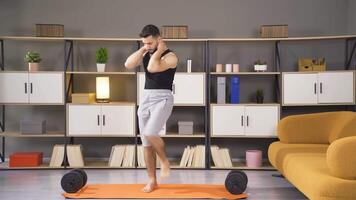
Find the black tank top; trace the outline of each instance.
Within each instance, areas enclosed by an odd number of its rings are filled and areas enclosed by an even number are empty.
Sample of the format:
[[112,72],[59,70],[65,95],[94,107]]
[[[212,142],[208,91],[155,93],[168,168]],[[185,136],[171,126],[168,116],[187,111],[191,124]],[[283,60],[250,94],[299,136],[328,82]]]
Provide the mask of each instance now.
[[[150,73],[147,68],[150,58],[150,53],[146,53],[143,59],[143,63],[145,74],[145,89],[167,89],[172,90],[172,84],[174,79],[174,75],[176,70],[176,68],[170,68],[164,71],[155,73]],[[166,51],[162,53],[161,57],[162,57],[172,51],[168,48]]]

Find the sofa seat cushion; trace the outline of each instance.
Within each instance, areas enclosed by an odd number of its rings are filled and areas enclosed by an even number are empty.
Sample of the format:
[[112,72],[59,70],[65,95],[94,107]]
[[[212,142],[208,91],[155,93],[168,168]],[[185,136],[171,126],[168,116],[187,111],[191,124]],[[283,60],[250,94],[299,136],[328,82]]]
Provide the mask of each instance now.
[[270,163],[283,174],[284,174],[283,165],[284,162],[287,156],[288,156],[295,153],[326,153],[329,145],[325,144],[288,144],[279,141],[272,143],[269,147],[268,151],[268,155]]
[[284,174],[287,180],[288,180],[297,188],[306,195],[309,199],[316,200],[347,200],[356,199],[356,180],[348,180],[339,178],[332,175],[329,170],[326,161],[326,153],[294,153],[287,156],[283,164]]

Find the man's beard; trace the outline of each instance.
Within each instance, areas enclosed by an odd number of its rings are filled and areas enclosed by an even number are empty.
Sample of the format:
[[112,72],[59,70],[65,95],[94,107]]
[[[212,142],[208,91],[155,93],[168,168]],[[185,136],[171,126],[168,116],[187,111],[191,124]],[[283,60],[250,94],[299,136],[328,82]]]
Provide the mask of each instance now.
[[149,53],[152,54],[156,52],[157,50],[157,48],[156,48],[152,50],[149,50]]

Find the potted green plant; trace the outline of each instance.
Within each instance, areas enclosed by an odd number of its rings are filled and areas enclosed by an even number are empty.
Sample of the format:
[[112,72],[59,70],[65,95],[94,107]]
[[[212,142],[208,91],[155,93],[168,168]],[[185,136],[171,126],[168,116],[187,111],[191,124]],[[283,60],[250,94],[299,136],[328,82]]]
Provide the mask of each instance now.
[[32,51],[28,51],[24,58],[26,62],[28,62],[29,65],[28,66],[29,71],[38,71],[39,66],[39,62],[40,63],[42,59],[40,58],[40,54],[37,52]]
[[267,71],[267,63],[264,61],[259,60],[255,62],[254,65],[254,70],[258,72],[261,71]]
[[257,103],[261,103],[262,104],[264,100],[264,91],[262,89],[258,89],[256,92],[256,99]]
[[105,66],[107,62],[108,58],[108,52],[106,48],[101,47],[96,50],[96,55],[97,71],[100,72],[104,72],[105,70]]

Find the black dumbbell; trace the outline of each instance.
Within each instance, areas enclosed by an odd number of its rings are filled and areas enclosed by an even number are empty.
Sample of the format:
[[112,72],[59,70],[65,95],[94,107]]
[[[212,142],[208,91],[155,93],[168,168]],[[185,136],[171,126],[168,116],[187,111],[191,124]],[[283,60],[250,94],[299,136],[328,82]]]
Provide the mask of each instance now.
[[247,175],[242,171],[238,170],[232,170],[234,171],[230,171],[227,176],[225,182],[225,188],[232,194],[241,194],[246,190],[248,181]]
[[78,169],[74,169],[64,175],[61,180],[61,185],[63,190],[68,193],[75,193],[85,186],[85,185],[87,181],[87,176],[84,170]]

